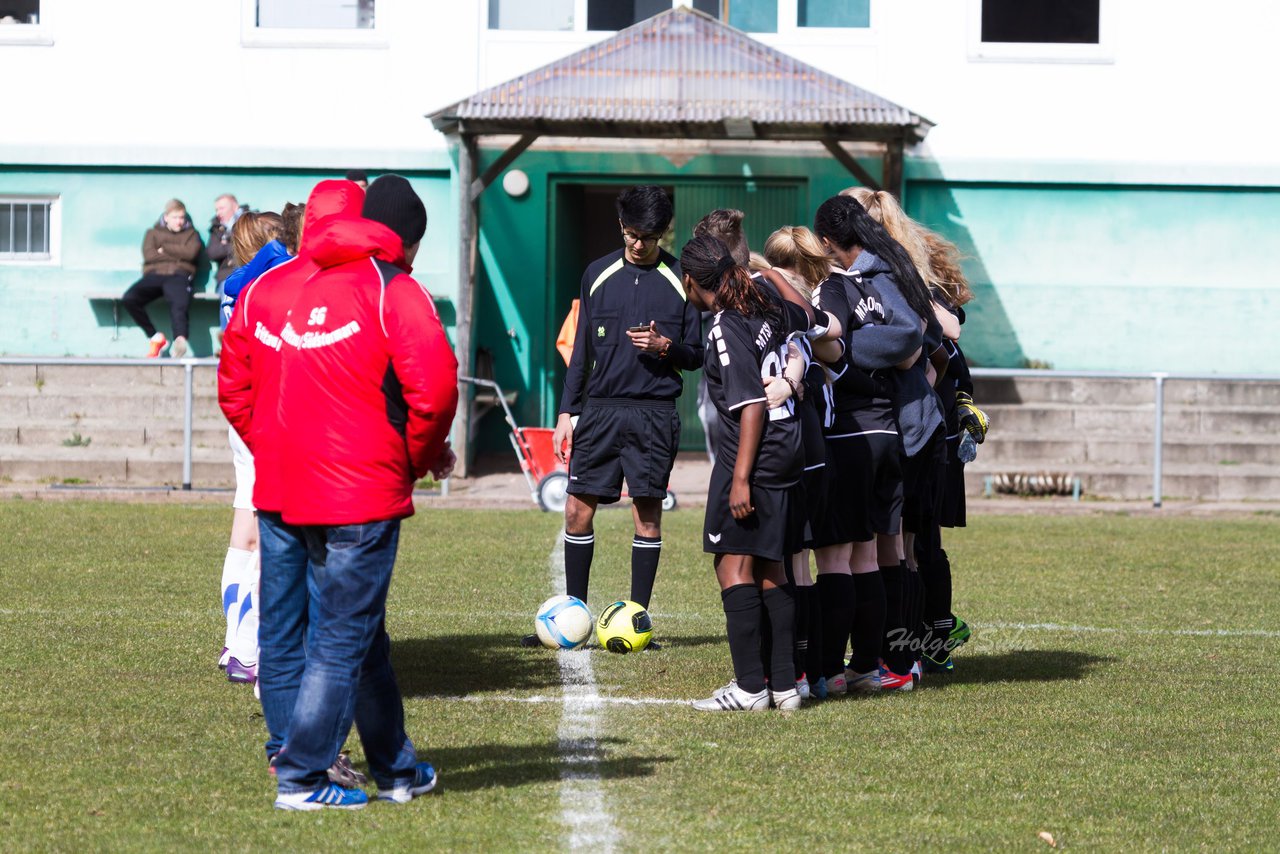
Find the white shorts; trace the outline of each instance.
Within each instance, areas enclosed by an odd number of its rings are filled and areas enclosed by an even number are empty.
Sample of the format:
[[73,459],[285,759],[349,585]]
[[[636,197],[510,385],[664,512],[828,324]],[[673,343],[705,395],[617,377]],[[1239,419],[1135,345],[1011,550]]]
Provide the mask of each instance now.
[[233,427],[229,427],[229,441],[232,451],[236,480],[236,490],[233,502],[233,507],[238,509],[255,510],[252,501],[255,478],[254,460],[251,452]]

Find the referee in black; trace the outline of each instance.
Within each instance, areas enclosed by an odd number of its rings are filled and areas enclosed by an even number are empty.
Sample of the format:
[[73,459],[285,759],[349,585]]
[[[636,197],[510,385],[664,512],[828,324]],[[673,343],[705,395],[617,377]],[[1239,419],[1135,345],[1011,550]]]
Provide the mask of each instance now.
[[701,368],[703,357],[700,314],[686,299],[678,261],[658,245],[673,217],[672,199],[658,186],[632,186],[620,194],[615,205],[624,247],[591,263],[582,277],[579,321],[553,439],[558,458],[570,460],[564,536],[566,592],[586,602],[594,547],[593,519],[598,505],[619,501],[624,477],[633,503],[634,530],[630,599],[648,608],[660,557],[662,507],[679,442],[680,422],[675,403],[683,388],[681,371]]

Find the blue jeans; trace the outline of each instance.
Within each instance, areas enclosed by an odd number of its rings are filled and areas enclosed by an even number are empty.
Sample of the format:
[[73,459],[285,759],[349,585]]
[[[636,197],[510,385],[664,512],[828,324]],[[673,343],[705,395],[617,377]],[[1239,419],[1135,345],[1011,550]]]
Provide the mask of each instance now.
[[309,600],[307,585],[308,555],[302,528],[284,523],[279,513],[258,511],[261,570],[259,596],[259,687],[268,737],[265,747],[268,759],[278,753],[284,742],[304,672]]
[[380,788],[390,788],[397,780],[412,779],[417,761],[415,749],[404,730],[403,701],[389,660],[390,642],[385,630],[385,605],[398,544],[399,519],[358,525],[302,527],[310,562],[307,587],[310,597],[310,615],[305,666],[284,748],[277,761],[277,780],[280,793],[309,791],[327,783],[327,770],[333,763],[354,719],[373,778]]

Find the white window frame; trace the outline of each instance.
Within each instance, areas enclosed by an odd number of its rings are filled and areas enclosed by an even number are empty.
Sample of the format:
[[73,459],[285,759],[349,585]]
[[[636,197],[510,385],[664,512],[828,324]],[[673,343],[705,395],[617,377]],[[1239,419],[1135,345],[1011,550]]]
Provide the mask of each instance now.
[[[767,41],[774,40],[795,44],[861,44],[873,42],[877,16],[875,10],[878,0],[871,0],[870,26],[863,28],[843,28],[799,27],[798,22],[798,0],[777,0],[778,16],[776,32],[748,32],[751,37]],[[588,0],[575,0],[573,16],[575,27],[571,30],[537,30],[493,29],[489,27],[488,0],[482,0],[482,28],[488,37],[499,41],[525,39],[533,32],[540,41],[562,40],[568,42],[580,42],[583,34],[605,34],[615,30],[587,30]],[[671,0],[672,8],[692,5],[690,0]]]
[[1112,18],[1113,10],[1111,0],[1099,0],[1099,42],[1095,44],[1009,43],[986,43],[981,40],[982,8],[983,0],[969,0],[968,17],[968,60],[976,62],[1018,62],[1051,63],[1114,64],[1116,54]]
[[318,48],[389,49],[389,27],[386,18],[392,4],[386,0],[375,4],[374,27],[369,29],[260,28],[256,25],[258,0],[241,0],[241,45],[245,47],[284,48]]
[[11,257],[0,254],[0,266],[45,267],[55,267],[61,265],[61,196],[52,194],[0,195],[0,204],[49,204],[50,209],[48,226],[49,236],[49,258]]
[[55,0],[40,0],[40,24],[27,24],[0,25],[0,45],[29,46],[52,46],[54,42],[54,34],[51,23],[52,19],[51,9],[55,4]]

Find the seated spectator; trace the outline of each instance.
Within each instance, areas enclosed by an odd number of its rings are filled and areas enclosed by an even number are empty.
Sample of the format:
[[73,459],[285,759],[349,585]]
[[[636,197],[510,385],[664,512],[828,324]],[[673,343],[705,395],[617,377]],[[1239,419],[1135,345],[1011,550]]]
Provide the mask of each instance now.
[[149,359],[157,357],[168,347],[168,339],[151,324],[146,306],[162,296],[169,305],[173,336],[171,355],[176,359],[186,355],[188,349],[189,309],[193,293],[193,279],[197,261],[203,246],[181,200],[171,199],[165,206],[161,222],[146,232],[143,244],[143,276],[126,291],[122,298],[122,303],[132,318],[150,339]]
[[367,171],[360,169],[352,169],[347,171],[345,178],[357,184],[363,189],[367,189],[369,184]]
[[222,293],[224,280],[238,267],[231,246],[231,232],[237,219],[248,210],[247,206],[241,206],[233,194],[224,194],[215,199],[215,215],[211,220],[208,245],[208,256],[215,266],[215,276],[218,292]]

